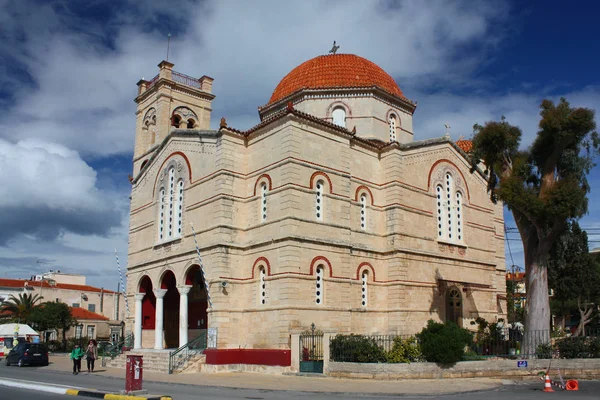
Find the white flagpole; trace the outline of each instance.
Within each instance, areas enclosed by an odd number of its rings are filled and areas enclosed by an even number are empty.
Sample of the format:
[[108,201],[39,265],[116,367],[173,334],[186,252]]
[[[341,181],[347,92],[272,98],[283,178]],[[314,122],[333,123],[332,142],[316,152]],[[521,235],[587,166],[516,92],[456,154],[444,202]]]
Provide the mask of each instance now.
[[193,235],[196,250],[199,262],[200,269],[202,276],[202,278],[205,284],[205,287],[207,295],[207,299],[210,307],[212,308],[212,303],[208,283],[206,279],[204,268],[201,256],[196,237],[195,231],[192,223],[190,223]]
[[130,316],[130,312],[128,304],[128,300],[125,291],[125,285],[124,285],[121,271],[119,259],[117,250],[115,248],[115,256],[117,264],[119,275],[121,290],[125,300],[126,312],[128,317]]

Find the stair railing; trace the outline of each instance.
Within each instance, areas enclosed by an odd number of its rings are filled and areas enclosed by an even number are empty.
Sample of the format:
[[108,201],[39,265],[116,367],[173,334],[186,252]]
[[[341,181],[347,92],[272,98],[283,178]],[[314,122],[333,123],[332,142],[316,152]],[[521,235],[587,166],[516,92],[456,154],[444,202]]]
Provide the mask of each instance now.
[[102,357],[102,366],[106,366],[106,362],[107,358],[114,359],[118,355],[122,353],[124,347],[131,348],[134,342],[134,336],[135,335],[131,334],[116,342],[112,343],[105,344],[101,349],[100,353]]
[[201,354],[207,347],[207,330],[201,330],[199,336],[177,349],[169,353],[169,364],[168,373],[172,374],[174,370],[183,367],[194,355]]

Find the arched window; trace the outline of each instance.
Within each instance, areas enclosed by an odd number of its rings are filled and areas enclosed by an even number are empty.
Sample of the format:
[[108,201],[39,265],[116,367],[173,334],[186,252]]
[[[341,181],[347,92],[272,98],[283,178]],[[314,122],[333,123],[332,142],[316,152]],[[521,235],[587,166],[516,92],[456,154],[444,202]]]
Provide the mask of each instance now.
[[173,222],[174,213],[175,179],[175,169],[170,167],[169,172],[169,182],[168,180],[169,188],[167,200],[167,208],[168,212],[167,217],[168,228],[167,233],[167,238],[170,239],[173,237],[174,226]]
[[195,125],[195,121],[193,119],[189,119],[187,122],[187,129],[193,129]]
[[389,122],[389,128],[390,142],[395,142],[396,140],[396,134],[397,120],[395,115],[394,114],[390,114],[388,124]]
[[320,264],[316,269],[316,285],[315,289],[316,289],[315,293],[316,297],[316,304],[319,305],[323,304],[323,300],[324,288],[323,279],[324,275],[323,271],[325,270],[323,268]]
[[264,182],[261,186],[261,203],[260,201],[261,209],[261,222],[265,222],[267,219],[267,186]]
[[266,275],[264,267],[260,267],[259,272],[260,276],[259,285],[260,300],[260,304],[266,304],[266,286],[265,279]]
[[367,307],[368,303],[368,295],[367,288],[368,276],[368,272],[363,270],[362,275],[362,294],[361,301],[362,307]]
[[316,191],[317,189],[316,196],[316,216],[317,220],[322,221],[323,219],[323,214],[324,210],[323,205],[323,196],[324,182],[320,180],[316,182]]
[[333,110],[332,115],[333,123],[337,125],[345,128],[345,125],[346,113],[343,107],[338,107]]
[[182,217],[183,209],[184,183],[182,179],[179,179],[177,186],[177,206],[175,209],[175,222],[174,226],[176,231],[173,236],[180,237],[182,233]]
[[159,203],[159,211],[158,220],[159,220],[158,227],[159,225],[158,234],[159,240],[163,241],[164,237],[164,231],[165,209],[165,189],[161,188],[160,192]]
[[444,222],[443,203],[444,201],[442,197],[443,195],[443,190],[442,185],[437,185],[436,188],[437,213],[437,224],[438,238],[445,238],[444,230],[445,232],[444,226],[445,226]]
[[451,321],[461,326],[462,324],[462,297],[460,292],[457,288],[453,288],[448,291],[446,299],[446,321]]
[[176,128],[180,127],[179,126],[181,121],[181,117],[178,115],[173,115],[172,119],[172,123],[171,125]]
[[366,230],[367,222],[367,213],[366,209],[367,197],[365,194],[362,194],[360,199],[361,203],[361,228],[362,230]]
[[453,177],[451,173],[446,173],[444,179],[443,183],[436,185],[437,222],[437,238],[457,242],[462,242],[464,237],[463,232],[463,197],[461,192],[456,189]]

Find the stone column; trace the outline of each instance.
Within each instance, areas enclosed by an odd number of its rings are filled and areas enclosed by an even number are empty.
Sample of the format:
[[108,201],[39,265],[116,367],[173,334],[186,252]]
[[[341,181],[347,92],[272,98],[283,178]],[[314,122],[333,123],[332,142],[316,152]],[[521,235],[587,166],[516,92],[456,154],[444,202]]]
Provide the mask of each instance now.
[[156,306],[155,329],[155,344],[154,349],[163,349],[163,334],[164,301],[164,297],[167,292],[167,289],[154,289],[153,291],[156,297]]
[[291,370],[294,372],[298,372],[301,359],[300,348],[300,341],[299,339],[301,331],[293,331],[290,333],[291,337]]
[[179,323],[179,347],[183,346],[188,343],[188,294],[193,286],[190,285],[182,285],[177,287],[180,294],[180,300]]
[[134,332],[134,349],[141,349],[142,347],[142,301],[145,296],[145,293],[135,293],[135,309]]

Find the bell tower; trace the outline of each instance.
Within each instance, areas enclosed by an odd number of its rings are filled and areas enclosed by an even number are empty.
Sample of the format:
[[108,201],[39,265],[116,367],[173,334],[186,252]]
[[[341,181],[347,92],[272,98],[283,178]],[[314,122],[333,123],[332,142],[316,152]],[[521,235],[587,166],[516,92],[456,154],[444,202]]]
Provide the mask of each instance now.
[[159,65],[159,74],[149,81],[143,79],[138,82],[138,94],[135,100],[137,105],[136,116],[136,130],[134,154],[134,177],[138,174],[144,162],[149,158],[171,131],[178,129],[199,130],[209,130],[210,124],[212,101],[215,97],[212,93],[213,78],[206,76],[195,78],[182,74],[173,70],[174,64],[163,60]]

